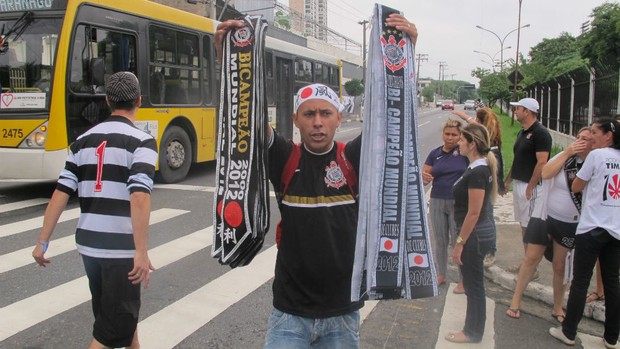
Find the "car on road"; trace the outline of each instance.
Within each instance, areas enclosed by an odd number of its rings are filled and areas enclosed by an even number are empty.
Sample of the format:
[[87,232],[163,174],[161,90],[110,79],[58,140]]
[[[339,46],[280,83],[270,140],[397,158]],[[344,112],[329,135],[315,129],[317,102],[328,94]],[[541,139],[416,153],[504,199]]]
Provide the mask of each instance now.
[[475,101],[473,100],[466,100],[464,103],[464,110],[475,110]]
[[444,110],[454,110],[454,105],[453,101],[449,100],[444,100],[441,105],[441,109]]
[[443,102],[443,100],[439,99],[436,101],[436,107],[441,107]]

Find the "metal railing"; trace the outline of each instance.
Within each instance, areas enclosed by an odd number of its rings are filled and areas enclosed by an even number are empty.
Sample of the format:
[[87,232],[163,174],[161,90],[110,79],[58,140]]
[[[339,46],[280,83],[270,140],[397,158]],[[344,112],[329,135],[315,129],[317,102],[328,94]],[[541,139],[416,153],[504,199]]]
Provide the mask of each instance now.
[[575,136],[580,128],[589,125],[599,117],[616,117],[620,111],[620,67],[619,63],[597,62],[591,66],[579,68],[544,82],[539,82],[528,86],[523,90],[527,96],[537,99],[540,104],[540,122],[549,129],[568,135]]

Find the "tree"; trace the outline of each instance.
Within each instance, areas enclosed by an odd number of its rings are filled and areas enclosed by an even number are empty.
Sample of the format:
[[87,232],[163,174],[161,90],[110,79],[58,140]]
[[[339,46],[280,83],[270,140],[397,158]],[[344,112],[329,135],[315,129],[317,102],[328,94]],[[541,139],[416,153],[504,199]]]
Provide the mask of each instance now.
[[543,82],[577,68],[586,64],[585,60],[581,58],[577,39],[567,32],[563,32],[556,38],[549,39],[545,38],[535,46],[531,48],[529,53],[530,61],[522,60],[523,64],[518,68],[526,78],[524,84],[532,83],[538,81]]
[[471,76],[476,78],[481,79],[485,76],[491,74],[491,70],[479,67],[478,67],[474,70],[472,70],[471,75]]
[[605,3],[595,8],[590,16],[592,18],[591,23],[591,30],[581,35],[580,40],[582,57],[589,60],[591,65],[594,61],[612,62],[616,63],[620,62],[620,4],[615,2]]
[[358,96],[362,94],[364,90],[364,87],[359,79],[352,79],[348,81],[344,84],[344,86],[345,90],[349,96],[354,96],[352,97]]
[[493,105],[499,100],[508,100],[511,96],[510,83],[507,77],[508,70],[503,72],[498,72],[486,75],[480,81],[480,86],[479,93],[484,100],[488,101],[488,105]]
[[289,16],[279,9],[275,14],[274,23],[275,26],[288,30],[292,29],[291,28],[289,17]]

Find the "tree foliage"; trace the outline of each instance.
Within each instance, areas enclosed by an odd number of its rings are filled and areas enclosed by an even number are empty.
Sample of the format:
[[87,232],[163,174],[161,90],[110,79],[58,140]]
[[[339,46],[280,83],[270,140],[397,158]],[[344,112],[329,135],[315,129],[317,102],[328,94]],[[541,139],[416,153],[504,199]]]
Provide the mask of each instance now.
[[589,60],[591,64],[596,61],[620,63],[620,4],[616,2],[605,3],[595,8],[590,16],[592,19],[590,24],[592,28],[580,37],[581,45],[581,56]]
[[479,93],[484,100],[488,102],[487,106],[488,105],[493,105],[499,100],[506,100],[510,98],[511,94],[510,87],[510,83],[507,77],[509,70],[505,70],[502,72],[498,72],[489,74],[484,76],[480,81],[480,86]]
[[586,65],[586,61],[580,57],[579,43],[577,39],[567,32],[563,32],[556,38],[549,39],[545,38],[535,46],[531,48],[529,53],[530,61],[522,60],[523,63],[519,70],[528,78],[523,82],[526,84],[538,81],[543,82],[580,67]]
[[352,97],[358,96],[362,94],[364,90],[364,87],[359,79],[352,79],[348,81],[344,84],[344,86],[345,90],[349,96],[354,96]]

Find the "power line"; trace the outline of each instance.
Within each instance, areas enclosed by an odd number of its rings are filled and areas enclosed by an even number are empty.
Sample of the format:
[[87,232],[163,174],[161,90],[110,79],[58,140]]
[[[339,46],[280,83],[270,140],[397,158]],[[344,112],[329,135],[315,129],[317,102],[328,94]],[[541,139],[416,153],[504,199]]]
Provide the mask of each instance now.
[[362,18],[364,18],[368,16],[368,14],[365,14],[360,11],[355,7],[343,0],[338,0],[338,2],[330,1],[328,1],[328,3],[335,4],[340,3],[348,6],[349,8],[350,9],[345,9],[339,6],[340,5],[336,6],[339,7],[345,10],[346,11],[350,11],[351,9],[359,13]]

